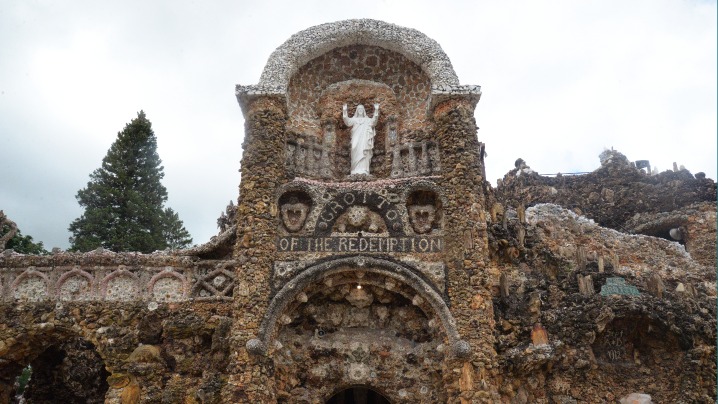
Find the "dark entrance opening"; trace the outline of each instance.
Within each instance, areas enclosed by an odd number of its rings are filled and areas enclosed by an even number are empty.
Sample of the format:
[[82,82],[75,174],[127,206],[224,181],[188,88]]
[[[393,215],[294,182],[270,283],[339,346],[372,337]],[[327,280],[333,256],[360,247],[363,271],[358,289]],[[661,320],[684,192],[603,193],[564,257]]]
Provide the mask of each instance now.
[[390,404],[390,401],[385,397],[376,391],[363,387],[353,387],[340,391],[329,399],[326,404]]
[[89,404],[103,403],[109,386],[106,380],[109,375],[102,359],[96,350],[94,345],[81,338],[70,338],[63,342],[49,347],[31,362],[29,368],[29,379],[24,389],[21,402],[38,403]]

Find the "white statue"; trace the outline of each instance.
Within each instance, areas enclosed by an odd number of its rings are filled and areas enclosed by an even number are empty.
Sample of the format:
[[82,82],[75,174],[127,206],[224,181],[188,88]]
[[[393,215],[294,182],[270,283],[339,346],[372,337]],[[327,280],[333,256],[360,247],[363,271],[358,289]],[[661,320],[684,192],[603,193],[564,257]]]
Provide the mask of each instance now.
[[347,106],[345,103],[343,109],[343,120],[346,125],[351,128],[351,169],[350,174],[369,174],[370,164],[373,153],[374,138],[375,134],[374,128],[377,124],[379,113],[379,104],[374,104],[374,114],[372,118],[367,117],[365,110],[363,105],[358,105],[355,113],[353,117],[348,117]]

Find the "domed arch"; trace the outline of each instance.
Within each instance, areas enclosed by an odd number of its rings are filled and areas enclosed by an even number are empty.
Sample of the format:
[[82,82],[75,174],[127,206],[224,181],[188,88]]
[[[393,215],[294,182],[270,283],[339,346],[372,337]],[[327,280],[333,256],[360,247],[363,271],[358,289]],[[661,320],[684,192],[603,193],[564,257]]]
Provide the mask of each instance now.
[[469,355],[471,349],[468,343],[462,340],[456,328],[456,323],[446,303],[439,293],[411,268],[405,265],[384,259],[362,256],[354,256],[340,258],[318,264],[304,270],[284,285],[271,300],[261,324],[256,339],[251,339],[246,343],[246,347],[251,354],[266,354],[268,346],[275,336],[278,321],[291,302],[296,300],[307,288],[324,277],[332,274],[357,270],[380,275],[410,287],[422,301],[426,302],[432,313],[438,317],[449,342],[453,354],[458,357],[465,357]]
[[318,25],[296,33],[273,52],[264,68],[258,86],[265,90],[283,94],[286,90],[292,75],[302,66],[311,60],[333,49],[349,45],[374,45],[399,53],[418,65],[429,77],[433,86],[459,86],[459,81],[448,57],[436,41],[417,30],[403,27],[381,21],[368,19],[353,19]]
[[[27,402],[95,402],[104,401],[104,397],[109,387],[106,380],[110,373],[111,362],[107,362],[107,351],[100,345],[97,330],[79,326],[74,319],[68,316],[48,323],[34,321],[13,328],[7,336],[15,342],[3,356],[4,363],[0,371],[0,402],[6,402],[11,397],[21,393]],[[32,305],[18,309],[33,314]],[[58,303],[55,310],[66,310]],[[17,382],[23,377],[22,387]]]

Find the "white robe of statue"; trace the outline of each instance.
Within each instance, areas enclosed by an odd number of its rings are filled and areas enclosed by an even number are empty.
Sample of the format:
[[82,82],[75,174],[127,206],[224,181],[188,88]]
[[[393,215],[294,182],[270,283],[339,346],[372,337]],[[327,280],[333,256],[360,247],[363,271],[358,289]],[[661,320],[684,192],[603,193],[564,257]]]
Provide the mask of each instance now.
[[374,115],[370,118],[366,116],[366,113],[363,105],[358,105],[355,113],[353,117],[348,117],[347,106],[346,103],[343,107],[343,120],[346,126],[351,127],[351,169],[350,174],[369,174],[371,160],[373,153],[374,138],[375,134],[374,128],[377,124],[379,113],[379,104],[374,104]]

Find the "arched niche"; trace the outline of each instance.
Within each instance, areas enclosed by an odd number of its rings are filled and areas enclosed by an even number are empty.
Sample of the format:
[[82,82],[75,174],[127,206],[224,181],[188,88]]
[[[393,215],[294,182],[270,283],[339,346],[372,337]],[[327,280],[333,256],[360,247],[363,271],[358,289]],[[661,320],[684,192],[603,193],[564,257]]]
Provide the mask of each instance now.
[[387,117],[394,116],[398,124],[398,131],[402,133],[424,129],[430,123],[426,118],[427,104],[431,94],[431,81],[421,68],[400,54],[380,47],[363,45],[353,45],[334,49],[312,60],[299,68],[291,78],[287,91],[288,131],[322,137],[319,124],[330,121],[337,123],[340,130],[343,126],[341,116],[343,104],[347,102],[351,116],[358,104],[364,105],[369,115],[373,115],[373,103],[380,104],[380,119],[376,129],[381,132],[385,129]]
[[121,267],[107,275],[100,283],[101,295],[105,300],[112,301],[128,301],[140,297],[141,287],[140,289],[139,278],[136,274]]
[[[687,379],[696,375],[690,371],[694,365],[689,358],[693,342],[685,333],[677,334],[671,330],[671,326],[658,319],[642,313],[631,313],[622,317],[618,317],[608,323],[603,331],[597,334],[591,346],[592,354],[598,366],[598,370],[609,385],[622,387],[634,391],[641,389],[652,396],[655,402],[679,402],[684,395],[683,389],[692,384]],[[646,385],[645,374],[649,374],[654,382],[650,386]]]
[[337,392],[326,401],[326,404],[390,404],[389,399],[374,389],[364,386],[355,386],[353,387],[349,387]]
[[670,360],[674,369],[679,367],[684,351],[690,348],[688,340],[682,340],[664,324],[641,315],[613,319],[602,332],[597,335],[592,347],[595,356],[598,363],[605,366],[634,367],[645,366],[660,368],[665,360]]
[[73,331],[69,323],[64,326],[44,327],[41,332],[17,330],[12,336],[16,343],[3,357],[4,363],[0,370],[0,402],[13,402],[12,398],[18,395],[23,397],[22,402],[61,402],[66,403],[93,402],[103,402],[108,386],[106,379],[109,375],[106,364],[99,349],[91,339],[95,331],[89,330],[78,332]]
[[37,270],[33,267],[30,267],[18,276],[11,285],[11,289],[14,299],[19,300],[36,302],[49,298],[49,291],[48,291],[50,283],[46,274]]
[[306,29],[295,34],[273,52],[264,68],[258,87],[273,89],[280,94],[285,92],[291,78],[297,70],[311,60],[336,48],[352,45],[372,45],[399,53],[419,66],[430,78],[432,85],[441,86],[459,85],[459,81],[449,59],[437,42],[417,30],[403,27],[381,21],[368,19],[354,19],[323,24]]
[[158,302],[172,302],[186,300],[189,289],[189,284],[185,277],[171,268],[173,267],[167,267],[166,269],[153,276],[147,286],[149,296],[154,300]]
[[76,266],[76,267],[60,276],[57,282],[56,293],[58,299],[64,301],[85,301],[90,300],[94,297],[93,292],[93,285],[94,279],[91,274],[83,270]]
[[31,375],[23,395],[27,402],[50,402],[81,403],[104,402],[105,396],[109,386],[106,380],[109,374],[102,359],[95,349],[93,344],[81,338],[72,338],[48,347],[30,363]]
[[[446,392],[442,385],[441,370],[452,355],[450,339],[441,317],[424,291],[429,286],[414,283],[399,276],[390,276],[397,268],[376,267],[377,262],[361,261],[363,257],[349,265],[338,265],[321,271],[321,275],[304,286],[300,281],[292,285],[298,292],[287,296],[286,303],[278,313],[272,339],[268,341],[268,357],[273,363],[275,386],[293,385],[292,394],[297,394],[288,401],[323,402],[342,389],[354,386],[370,386],[393,402],[405,402],[410,396],[428,402],[446,402]],[[387,402],[368,400],[380,398],[367,391],[358,390],[339,395],[334,401],[359,399],[353,402]]]
[[[363,76],[373,79],[350,79],[332,83],[332,80],[351,78],[351,74],[340,74],[333,78],[328,72],[324,74],[311,69],[313,63],[318,63],[324,66],[332,64],[329,62],[313,61],[307,66],[318,78],[293,79],[288,103],[290,112],[289,131],[301,131],[305,133],[315,133],[322,143],[331,148],[332,164],[335,175],[342,176],[350,172],[351,130],[344,124],[342,116],[343,105],[347,105],[349,118],[355,114],[358,105],[363,105],[370,117],[375,115],[374,105],[379,104],[379,115],[375,130],[374,144],[370,170],[373,175],[380,177],[388,176],[391,163],[390,156],[387,152],[389,132],[396,133],[398,123],[404,120],[396,118],[410,111],[423,114],[426,108],[424,104],[428,93],[421,96],[414,106],[417,111],[411,110],[409,102],[400,102],[398,97],[404,95],[401,90],[395,91],[377,76]],[[295,81],[306,82],[318,82],[320,76],[326,86],[320,93],[321,87],[295,85]],[[327,61],[331,61],[337,55],[326,55]],[[305,72],[303,67],[299,74]]]
[[280,334],[291,335],[293,340],[302,345],[313,338],[319,338],[330,344],[336,342],[347,344],[359,333],[370,335],[370,339],[375,342],[381,341],[385,344],[428,344],[433,349],[443,342],[443,334],[440,329],[440,320],[433,315],[432,310],[424,299],[409,285],[387,277],[383,273],[370,270],[366,271],[355,271],[347,270],[327,274],[318,282],[313,283],[302,290],[278,318],[279,324],[275,338],[281,340]]
[[304,270],[286,283],[271,300],[258,332],[257,338],[249,340],[246,344],[249,353],[266,355],[273,344],[280,321],[289,324],[285,317],[297,304],[309,301],[307,292],[334,276],[348,274],[360,278],[371,274],[372,285],[391,290],[387,285],[404,285],[407,291],[405,298],[423,311],[427,318],[434,322],[442,331],[442,339],[446,339],[448,352],[458,357],[467,357],[472,352],[469,344],[461,339],[456,327],[456,323],[443,297],[419,272],[409,266],[384,259],[365,256],[352,256],[335,259],[315,265]]

